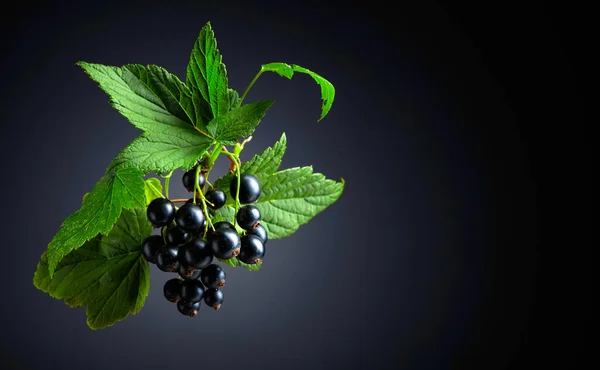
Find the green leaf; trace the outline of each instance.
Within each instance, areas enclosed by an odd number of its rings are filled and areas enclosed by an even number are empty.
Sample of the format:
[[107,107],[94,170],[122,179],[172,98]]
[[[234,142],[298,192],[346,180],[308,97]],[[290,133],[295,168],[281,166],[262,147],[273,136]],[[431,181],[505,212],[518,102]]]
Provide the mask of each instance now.
[[57,299],[62,299],[71,307],[86,307],[87,323],[91,329],[100,329],[110,326],[132,314],[138,313],[143,306],[149,291],[150,272],[148,264],[142,255],[140,246],[145,238],[151,234],[152,228],[146,217],[145,208],[138,208],[123,211],[114,228],[105,236],[99,235],[85,243],[82,247],[68,254],[58,265],[52,278],[50,274],[47,252],[43,254],[37,268],[33,281],[36,288]]
[[107,170],[108,172],[123,168],[134,167],[147,174],[153,171],[157,173],[163,173],[181,168],[187,171],[196,164],[203,154],[211,145],[213,140],[198,134],[191,129],[187,131],[179,130],[180,131],[172,130],[167,128],[163,133],[143,133],[136,138],[124,149],[119,154],[112,162]]
[[[281,137],[273,146],[268,148],[259,155],[255,155],[248,161],[242,164],[241,169],[241,173],[256,174],[272,174],[278,170],[285,152],[287,143],[287,139],[284,132]],[[229,173],[224,176],[216,180],[214,184],[215,188],[228,191],[231,181],[234,177],[234,173]],[[229,203],[232,202],[231,198]]]
[[236,90],[229,88],[228,89],[229,111],[230,110],[232,110],[238,107],[240,103],[240,97]]
[[321,88],[321,96],[322,102],[321,115],[319,121],[323,119],[327,115],[333,103],[335,95],[335,88],[330,82],[321,76],[303,67],[293,64],[289,64],[277,62],[261,65],[261,71],[269,71],[274,72],[289,79],[293,78],[294,72],[297,72],[307,74],[312,77]]
[[144,66],[137,64],[131,64],[120,67],[83,62],[77,62],[84,70],[110,97],[109,103],[114,107],[136,127],[146,132],[162,132],[165,126],[174,128],[185,129],[194,123],[195,117],[191,90],[176,77],[157,65]]
[[259,263],[253,264],[247,264],[240,261],[236,258],[230,258],[232,259],[225,260],[219,259],[219,261],[223,263],[232,267],[243,267],[251,271],[258,271],[262,266],[262,261],[257,262]]
[[258,125],[268,109],[273,103],[273,101],[260,101],[241,106],[230,111],[224,115],[214,118],[207,126],[208,133],[218,142],[225,145],[233,145],[236,139],[250,136],[254,131],[256,126]]
[[71,215],[62,223],[62,227],[54,237],[48,246],[48,268],[51,278],[58,263],[69,253],[100,233],[105,234],[109,232],[121,214],[122,210],[145,206],[145,187],[142,173],[138,169],[126,168],[104,176],[99,180],[91,191],[85,198],[80,209]]
[[222,57],[217,47],[217,43],[209,21],[201,30],[190,56],[190,60],[187,67],[186,84],[194,91],[199,93],[198,97],[195,102],[203,122],[207,122],[216,117],[226,114],[230,108],[230,96],[228,90],[228,82],[226,74],[226,68],[222,61]]
[[157,178],[150,178],[145,181],[145,188],[146,206],[150,204],[154,199],[161,198],[163,197],[162,192],[162,186],[161,181]]

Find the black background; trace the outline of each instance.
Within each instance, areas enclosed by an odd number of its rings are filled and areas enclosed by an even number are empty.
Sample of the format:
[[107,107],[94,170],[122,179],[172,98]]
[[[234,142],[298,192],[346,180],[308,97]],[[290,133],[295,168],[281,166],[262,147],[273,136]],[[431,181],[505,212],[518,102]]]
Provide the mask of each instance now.
[[[539,368],[553,364],[573,369],[582,364],[591,303],[591,259],[586,254],[591,232],[591,153],[581,84],[574,75],[583,70],[584,30],[579,19],[586,9],[552,7],[538,2],[487,5],[467,3],[402,2],[393,7],[372,0],[364,5],[328,2],[162,2],[42,3],[23,1],[2,13],[2,156],[4,163],[2,222],[4,226],[1,369],[133,369],[198,368],[293,369],[300,368],[504,369]],[[186,319],[160,295],[166,275],[152,268],[151,292],[141,312],[102,331],[90,331],[85,325],[85,314],[36,290],[31,283],[37,260],[65,218],[78,207],[82,195],[92,187],[111,160],[138,132],[107,104],[108,98],[74,63],[79,60],[115,65],[130,63],[159,64],[184,79],[188,55],[200,28],[210,20],[228,71],[230,86],[241,92],[263,62],[282,61],[304,65],[332,81],[338,90],[331,114],[319,123],[319,88],[305,75],[290,81],[271,75],[263,75],[247,98],[277,100],[259,127],[244,159],[270,145],[285,131],[289,141],[283,167],[309,165],[333,179],[345,178],[347,185],[341,199],[289,238],[269,242],[264,269],[257,273],[229,269],[225,304],[218,313],[203,309],[198,318]],[[173,193],[185,196],[174,180]]]

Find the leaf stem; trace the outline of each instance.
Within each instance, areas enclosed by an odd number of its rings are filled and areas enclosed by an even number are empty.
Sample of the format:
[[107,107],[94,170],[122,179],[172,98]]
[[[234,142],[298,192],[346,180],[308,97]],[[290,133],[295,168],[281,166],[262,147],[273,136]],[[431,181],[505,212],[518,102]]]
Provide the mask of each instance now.
[[260,70],[253,79],[248,86],[241,97],[239,102],[238,107],[241,106],[241,105],[247,94],[257,80],[262,74],[264,71],[264,70],[261,65],[261,69]]

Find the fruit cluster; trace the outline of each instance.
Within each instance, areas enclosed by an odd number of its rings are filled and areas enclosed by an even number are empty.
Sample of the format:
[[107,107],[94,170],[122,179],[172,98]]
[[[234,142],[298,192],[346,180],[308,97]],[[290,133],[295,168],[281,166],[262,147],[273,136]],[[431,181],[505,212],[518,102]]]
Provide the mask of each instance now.
[[[185,315],[196,316],[202,302],[218,311],[223,301],[223,293],[221,289],[225,283],[226,274],[222,267],[214,263],[214,259],[225,260],[236,258],[243,263],[250,264],[258,263],[265,256],[265,245],[268,239],[267,230],[260,224],[261,216],[259,209],[253,205],[261,195],[261,186],[256,177],[248,174],[242,174],[232,180],[229,192],[233,199],[238,199],[241,206],[235,216],[237,227],[228,221],[211,222],[214,211],[224,206],[227,200],[225,192],[215,188],[204,191],[206,181],[204,172],[195,167],[185,173],[182,178],[182,182],[187,191],[197,194],[178,207],[170,200],[165,198],[154,199],[147,207],[147,218],[154,227],[161,229],[161,235],[151,235],[142,242],[142,253],[148,262],[153,263],[162,271],[179,273],[179,277],[168,280],[164,286],[164,296],[171,302],[177,303],[178,310]],[[206,213],[202,210],[201,203],[206,205]]]

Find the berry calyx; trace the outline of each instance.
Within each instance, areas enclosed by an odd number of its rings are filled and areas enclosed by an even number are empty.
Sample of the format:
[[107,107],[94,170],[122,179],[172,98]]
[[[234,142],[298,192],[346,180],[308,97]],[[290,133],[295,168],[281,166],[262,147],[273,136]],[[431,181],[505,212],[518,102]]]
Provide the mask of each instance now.
[[252,205],[245,205],[239,209],[236,218],[238,224],[242,229],[247,230],[251,230],[257,226],[261,219],[261,214],[259,210],[256,206]]
[[168,280],[164,285],[163,290],[163,291],[165,298],[169,301],[174,303],[179,301],[180,299],[180,295],[179,297],[180,292],[181,280],[176,278]]
[[[244,204],[253,203],[257,201],[261,194],[261,187],[260,183],[257,178],[249,174],[241,174],[240,178],[239,199],[240,203]],[[234,177],[231,182],[230,187],[230,192],[231,196],[235,199],[237,194],[237,188],[238,184],[237,177]]]
[[[182,179],[183,186],[189,191],[187,192],[193,192],[195,187],[195,185],[196,167],[193,167],[193,168],[183,174]],[[205,182],[205,178],[203,173],[201,171],[198,175],[198,184],[201,189],[204,186]]]
[[205,223],[205,216],[201,209],[198,205],[191,203],[185,203],[177,210],[174,219],[177,226],[185,232],[194,233],[198,232],[202,227]]
[[201,305],[201,301],[195,302],[189,302],[181,300],[177,302],[177,307],[180,313],[187,316],[193,317],[197,316],[199,310]]
[[236,257],[242,262],[248,264],[255,264],[261,261],[265,254],[265,249],[264,244],[258,236],[254,235],[246,235],[241,238],[241,247],[239,255]]
[[224,206],[226,202],[226,195],[222,190],[218,189],[214,189],[206,192],[205,197],[208,202],[209,202],[208,207],[214,210],[216,210]]
[[263,244],[266,244],[268,240],[268,233],[266,229],[263,225],[259,224],[259,225],[252,229],[247,231],[247,235],[255,235],[257,236],[262,240]]
[[189,302],[198,302],[202,299],[204,292],[204,288],[202,284],[199,280],[184,280],[181,284],[179,295],[181,300]]
[[188,242],[191,238],[191,234],[181,230],[177,227],[172,226],[167,229],[165,237],[166,241],[169,245],[176,246],[180,246]]
[[185,264],[180,263],[178,268],[177,271],[180,277],[185,280],[195,280],[199,278],[200,276],[201,270],[190,266],[186,266]]
[[213,259],[213,254],[211,249],[204,240],[196,238],[179,248],[178,257],[181,264],[198,269],[203,269],[212,263]]
[[147,210],[147,217],[151,224],[156,228],[165,226],[171,223],[175,216],[175,207],[173,203],[169,200],[164,198],[156,198],[148,205]]
[[208,236],[208,244],[214,255],[216,257],[220,259],[229,259],[238,255],[240,248],[240,238],[236,231],[225,227],[217,229]]
[[221,287],[225,285],[226,274],[224,270],[219,266],[215,264],[212,264],[201,271],[200,281],[208,288],[217,288]]
[[142,254],[149,263],[155,263],[155,256],[158,251],[165,245],[162,235],[151,235],[144,240],[142,244]]
[[167,245],[158,251],[155,257],[156,265],[161,271],[168,272],[175,272],[179,267],[179,262],[177,258],[178,252],[178,248],[173,246]]
[[211,307],[216,310],[219,310],[224,299],[224,297],[223,293],[220,289],[216,288],[210,288],[205,291],[204,296],[204,301],[207,306]]

